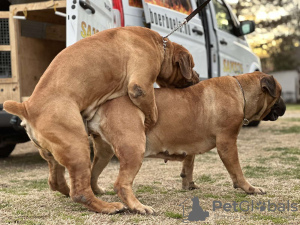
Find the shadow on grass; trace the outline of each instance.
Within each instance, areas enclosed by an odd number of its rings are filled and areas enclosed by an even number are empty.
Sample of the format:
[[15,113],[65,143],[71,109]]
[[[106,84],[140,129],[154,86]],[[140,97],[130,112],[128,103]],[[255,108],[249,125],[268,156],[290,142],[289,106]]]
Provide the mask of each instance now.
[[30,152],[32,153],[27,153],[15,155],[13,155],[9,157],[4,159],[0,159],[0,174],[2,174],[12,172],[23,172],[24,170],[25,169],[38,166],[47,166],[47,162],[40,156],[39,152]]

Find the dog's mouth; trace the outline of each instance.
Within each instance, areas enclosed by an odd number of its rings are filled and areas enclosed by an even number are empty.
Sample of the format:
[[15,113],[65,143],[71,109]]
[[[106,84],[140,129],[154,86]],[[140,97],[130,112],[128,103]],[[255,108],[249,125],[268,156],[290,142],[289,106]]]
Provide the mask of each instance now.
[[179,88],[185,88],[196,84],[200,82],[200,77],[198,73],[194,70],[193,69],[192,74],[193,74],[191,79],[187,80],[185,80],[185,84]]
[[276,112],[277,111],[272,111],[262,120],[267,121],[276,121],[277,120],[279,116]]
[[264,118],[262,119],[265,121],[275,121],[280,117],[278,116],[283,116],[286,110],[286,106],[282,98],[280,97],[279,99],[274,105],[271,109],[270,113]]

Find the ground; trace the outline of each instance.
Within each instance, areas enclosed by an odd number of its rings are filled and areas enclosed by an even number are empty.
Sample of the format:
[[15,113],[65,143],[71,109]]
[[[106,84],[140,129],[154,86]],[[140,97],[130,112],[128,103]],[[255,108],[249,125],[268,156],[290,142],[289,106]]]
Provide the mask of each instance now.
[[[194,176],[196,184],[200,186],[200,190],[188,191],[181,190],[181,180],[180,176],[181,162],[169,162],[165,164],[163,160],[155,159],[146,159],[134,182],[134,190],[139,200],[144,204],[152,206],[156,211],[156,215],[146,216],[127,212],[114,215],[104,215],[92,212],[59,193],[50,190],[47,183],[48,169],[46,162],[40,157],[36,148],[30,142],[18,145],[16,149],[9,158],[0,159],[0,224],[138,224],[181,224],[191,211],[192,197],[199,197],[199,204],[203,210],[209,212],[209,217],[202,223],[213,224],[300,224],[300,134],[300,106],[290,105],[284,117],[275,122],[263,122],[256,128],[243,128],[238,138],[238,145],[240,160],[245,176],[253,185],[262,187],[267,191],[267,195],[246,195],[241,189],[234,189],[229,176],[215,149],[205,154],[196,156]],[[99,180],[99,184],[106,189],[106,194],[98,197],[106,201],[120,201],[113,190],[113,184],[116,178],[119,166],[116,161],[112,161],[105,170]],[[226,207],[213,211],[213,205],[221,205]],[[240,203],[243,208],[238,208]],[[238,205],[234,206],[234,200]]]

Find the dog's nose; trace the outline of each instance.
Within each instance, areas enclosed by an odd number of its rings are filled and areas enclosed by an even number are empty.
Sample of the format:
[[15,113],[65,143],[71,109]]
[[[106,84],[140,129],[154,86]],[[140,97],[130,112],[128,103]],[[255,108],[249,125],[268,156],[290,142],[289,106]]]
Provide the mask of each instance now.
[[281,96],[280,98],[277,104],[278,104],[278,108],[277,106],[278,109],[276,111],[278,112],[279,116],[283,116],[286,110],[286,105],[283,99],[282,98]]

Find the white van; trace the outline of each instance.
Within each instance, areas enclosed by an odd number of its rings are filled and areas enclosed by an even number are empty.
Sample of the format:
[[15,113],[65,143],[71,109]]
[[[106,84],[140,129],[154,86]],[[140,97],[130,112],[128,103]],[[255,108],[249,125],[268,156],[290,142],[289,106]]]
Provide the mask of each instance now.
[[[193,56],[195,63],[195,69],[200,75],[201,79],[207,79],[213,77],[228,75],[234,75],[261,70],[260,60],[251,50],[244,35],[248,34],[254,31],[255,26],[253,21],[247,21],[239,22],[228,4],[222,0],[211,0],[207,7],[198,15],[176,32],[170,36],[170,40],[181,44],[189,50]],[[112,2],[108,0],[101,1],[97,0],[83,1],[71,0],[67,2],[67,44],[68,46],[83,38],[101,30],[117,26],[146,26],[158,32],[163,36],[167,35],[195,9],[205,0],[113,0]]]
[[[7,100],[24,101],[30,96],[40,77],[55,56],[63,49],[81,39],[92,35],[100,31],[114,27],[125,26],[146,26],[158,32],[163,36],[167,35],[195,9],[205,0],[74,0],[42,1],[38,3],[34,0],[1,0],[2,2],[15,3],[34,1],[36,3],[18,4],[11,5],[9,11],[3,11],[0,4],[0,119],[0,157],[8,157],[17,143],[24,142],[29,140],[24,130],[20,125],[20,119],[3,111],[3,102]],[[189,50],[193,56],[195,63],[195,70],[199,73],[202,80],[217,76],[234,75],[261,70],[259,58],[253,54],[244,35],[251,33],[255,30],[254,21],[247,21],[239,22],[226,2],[222,0],[212,0],[207,6],[188,23],[170,36],[170,40],[181,44]]]

